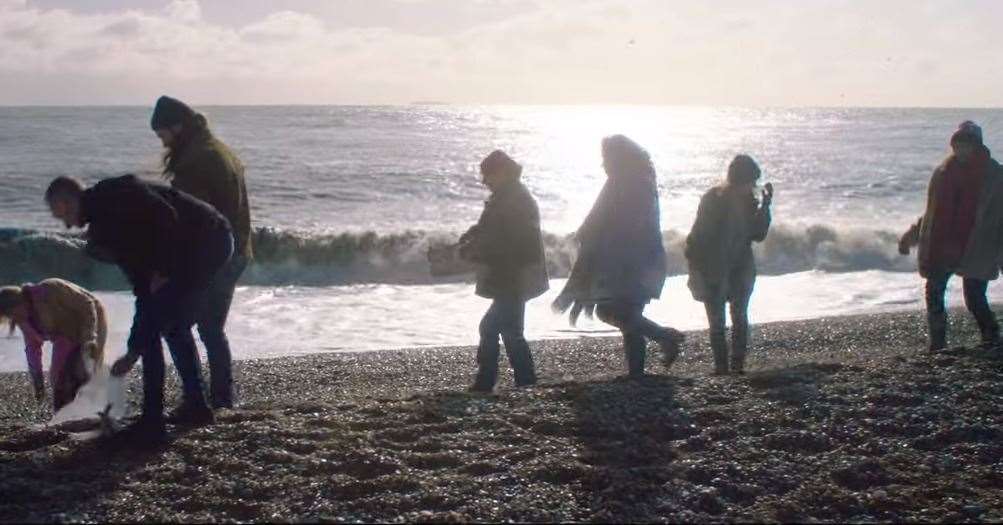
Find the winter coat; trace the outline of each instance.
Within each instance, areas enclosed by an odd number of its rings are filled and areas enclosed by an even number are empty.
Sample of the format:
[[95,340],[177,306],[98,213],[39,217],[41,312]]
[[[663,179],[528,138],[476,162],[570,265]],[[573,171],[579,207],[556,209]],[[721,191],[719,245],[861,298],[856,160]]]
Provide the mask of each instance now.
[[233,152],[223,143],[210,135],[206,134],[196,137],[178,153],[176,160],[172,161],[170,166],[171,186],[212,205],[230,222],[235,238],[235,255],[251,259],[253,255],[251,236],[250,207],[247,195],[243,165]]
[[[54,278],[23,287],[29,307],[29,318],[27,326],[20,327],[25,339],[26,346],[25,350],[30,372],[35,379],[42,376],[42,346],[44,341],[51,340],[57,346],[71,347],[75,350],[85,347],[91,360],[95,363],[103,363],[103,354],[107,336],[107,320],[104,308],[98,299],[89,292],[70,282]],[[54,350],[54,355],[59,353],[60,348]]]
[[733,193],[726,184],[709,189],[701,199],[694,224],[686,240],[685,254],[689,269],[689,286],[695,299],[702,302],[726,300],[738,291],[751,290],[756,276],[755,261],[751,243],[765,240],[771,221],[771,214],[768,206],[760,207],[755,195]]
[[512,298],[526,300],[542,295],[549,287],[539,214],[537,203],[527,188],[516,178],[496,188],[487,201],[477,224],[462,236],[460,244],[468,246],[461,252],[467,254],[466,258],[478,265],[477,274],[476,295],[487,298]]
[[210,205],[175,189],[142,181],[132,174],[103,180],[84,192],[81,199],[81,212],[88,227],[86,252],[94,258],[118,265],[131,283],[137,296],[148,294],[152,275],[156,273],[182,283],[195,280],[202,240],[210,233],[230,229],[228,221]]
[[925,279],[943,272],[952,272],[964,277],[982,280],[995,280],[999,275],[999,269],[1003,261],[1003,167],[991,157],[985,162],[981,188],[975,212],[975,221],[971,229],[962,255],[956,267],[947,267],[936,260],[935,232],[941,228],[936,221],[943,220],[938,210],[945,206],[945,179],[952,174],[953,163],[958,161],[951,157],[935,170],[929,184],[926,212],[904,237],[903,242],[908,245],[919,244],[918,263],[920,273]]
[[575,235],[579,245],[579,252],[566,285],[553,306],[560,311],[576,304],[572,312],[572,323],[581,309],[605,302],[644,304],[659,297],[667,276],[667,263],[660,227],[660,215],[657,189],[653,172],[609,177],[589,214]]

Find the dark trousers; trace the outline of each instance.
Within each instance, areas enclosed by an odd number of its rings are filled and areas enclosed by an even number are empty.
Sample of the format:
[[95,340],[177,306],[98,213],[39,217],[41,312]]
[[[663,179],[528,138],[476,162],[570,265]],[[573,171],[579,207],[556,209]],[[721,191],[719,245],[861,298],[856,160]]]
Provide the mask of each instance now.
[[[945,300],[946,288],[952,272],[941,272],[928,276],[926,284],[926,297],[930,344],[930,348],[934,350],[946,348],[947,317],[946,313]],[[963,286],[965,305],[976,321],[980,330],[983,342],[992,342],[998,339],[1000,329],[995,316],[989,306],[986,294],[988,281],[969,278],[963,278]]]
[[621,331],[624,343],[624,350],[630,376],[638,376],[643,375],[646,356],[647,339],[659,341],[665,340],[669,335],[666,329],[644,317],[643,312],[646,305],[639,303],[617,302],[604,302],[596,306],[596,315],[600,320],[617,328]]
[[199,243],[202,248],[199,259],[192,261],[189,273],[182,278],[169,278],[168,282],[155,292],[137,297],[136,310],[129,348],[142,348],[144,389],[143,417],[153,419],[161,419],[163,415],[164,362],[161,337],[167,338],[174,363],[181,379],[186,402],[205,404],[198,364],[197,350],[191,331],[201,307],[205,304],[207,285],[233,254],[233,238],[228,228],[208,233]]
[[490,389],[496,384],[500,349],[499,337],[504,343],[505,350],[512,368],[516,386],[532,385],[536,380],[534,364],[529,346],[524,336],[525,301],[518,299],[499,299],[495,298],[479,325],[480,341],[477,353],[478,371],[474,386],[485,389]]
[[730,368],[737,372],[743,371],[747,351],[749,335],[748,309],[754,285],[754,275],[745,267],[737,267],[729,278],[729,289],[726,293],[719,288],[711,287],[710,295],[716,298],[705,302],[705,310],[708,318],[710,342],[713,354],[716,372],[723,373],[729,371],[729,348],[726,339],[726,307],[729,307],[732,324],[730,359]]
[[[201,339],[205,347],[210,374],[210,397],[214,408],[232,407],[233,399],[232,359],[230,345],[225,332],[225,327],[237,283],[248,263],[247,257],[234,256],[217,274],[210,283],[205,295],[205,303],[196,316],[196,325]],[[195,365],[200,366],[197,352]]]

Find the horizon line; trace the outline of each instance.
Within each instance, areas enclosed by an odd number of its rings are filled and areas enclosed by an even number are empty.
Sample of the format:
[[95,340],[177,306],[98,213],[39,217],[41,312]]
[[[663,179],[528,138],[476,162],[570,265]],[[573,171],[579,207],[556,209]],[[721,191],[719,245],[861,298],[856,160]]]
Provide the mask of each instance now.
[[[465,103],[430,101],[422,101],[403,103],[261,103],[236,104],[216,103],[203,104],[185,101],[190,105],[197,107],[324,107],[464,107],[660,107],[732,109],[908,109],[996,110],[1003,109],[1003,105],[997,106],[946,106],[940,105],[918,106],[844,105],[763,105],[652,103]],[[21,104],[8,104],[0,103],[0,108],[127,108],[151,107],[155,104],[120,103],[106,104],[39,103]]]

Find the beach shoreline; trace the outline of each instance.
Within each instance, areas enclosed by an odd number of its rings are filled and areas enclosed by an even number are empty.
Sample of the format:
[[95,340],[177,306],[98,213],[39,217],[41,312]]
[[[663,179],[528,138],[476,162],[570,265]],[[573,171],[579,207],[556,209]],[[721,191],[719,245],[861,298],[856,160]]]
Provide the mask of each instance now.
[[[5,474],[0,479],[0,521],[289,521],[737,521],[954,521],[1003,519],[1003,404],[1003,373],[999,353],[971,347],[979,340],[965,312],[952,311],[951,343],[969,345],[934,355],[926,351],[925,314],[918,311],[772,323],[755,326],[747,376],[712,377],[706,332],[690,332],[685,354],[668,374],[650,347],[647,379],[628,381],[618,338],[532,341],[541,384],[530,389],[515,389],[505,362],[495,395],[470,395],[465,390],[474,373],[474,348],[464,347],[324,354],[236,362],[240,406],[220,413],[215,426],[187,431],[171,427],[169,444],[153,452],[115,451],[96,443],[74,441],[66,432],[34,427],[48,416],[36,406],[23,373],[0,374],[0,464]],[[142,390],[135,371],[128,387],[134,404]],[[166,390],[175,397],[179,388],[172,372]]]

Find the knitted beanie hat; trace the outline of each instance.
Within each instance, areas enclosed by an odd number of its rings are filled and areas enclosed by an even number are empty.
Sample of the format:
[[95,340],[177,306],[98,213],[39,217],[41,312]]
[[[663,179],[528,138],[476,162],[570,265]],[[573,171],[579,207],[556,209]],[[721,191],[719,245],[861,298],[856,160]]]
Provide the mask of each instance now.
[[192,108],[179,100],[166,96],[162,96],[157,100],[151,120],[151,128],[154,130],[165,129],[190,120],[195,117],[196,113]]

